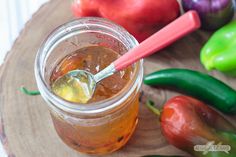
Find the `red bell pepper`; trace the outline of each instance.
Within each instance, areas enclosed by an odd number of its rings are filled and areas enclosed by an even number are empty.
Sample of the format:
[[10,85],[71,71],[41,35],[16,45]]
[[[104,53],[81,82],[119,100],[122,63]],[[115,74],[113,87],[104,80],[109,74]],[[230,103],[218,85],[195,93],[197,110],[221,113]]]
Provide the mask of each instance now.
[[135,36],[138,41],[142,41],[154,33],[159,29],[172,21],[178,17],[180,13],[180,8],[177,0],[77,0],[72,6],[72,10],[75,16],[79,17],[90,16],[94,16],[103,17],[111,20],[119,24],[128,30],[131,34]]
[[[224,118],[218,113],[214,110],[200,101],[190,97],[186,96],[178,96],[171,99],[164,105],[163,110],[160,117],[161,125],[162,132],[165,137],[169,143],[191,154],[196,157],[236,157],[236,140],[235,127]],[[194,150],[194,146],[199,145],[205,145],[210,142],[214,142],[214,144],[230,145],[231,149],[228,154],[224,152],[220,151],[210,151],[204,156],[203,152]],[[153,110],[153,105],[148,107]]]

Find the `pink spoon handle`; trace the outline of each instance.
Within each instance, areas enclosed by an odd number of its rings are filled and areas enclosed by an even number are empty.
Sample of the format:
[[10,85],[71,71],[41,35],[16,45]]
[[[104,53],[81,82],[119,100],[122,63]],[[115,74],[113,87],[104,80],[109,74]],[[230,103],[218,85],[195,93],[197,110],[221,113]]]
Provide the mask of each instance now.
[[127,53],[123,55],[115,61],[113,62],[116,70],[117,71],[121,70],[126,67],[134,63],[138,60],[142,58],[146,57],[164,48],[187,34],[199,28],[201,24],[200,25],[200,20],[198,15],[197,12],[193,11],[189,11],[162,29],[145,40],[140,44],[136,47],[131,50]]

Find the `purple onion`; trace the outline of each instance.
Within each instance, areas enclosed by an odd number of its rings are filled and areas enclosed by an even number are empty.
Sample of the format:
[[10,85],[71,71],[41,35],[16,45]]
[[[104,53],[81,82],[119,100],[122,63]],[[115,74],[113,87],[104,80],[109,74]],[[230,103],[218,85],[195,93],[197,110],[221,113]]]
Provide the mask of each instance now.
[[202,28],[208,30],[215,30],[221,27],[230,21],[231,21],[234,15],[234,5],[233,0],[182,0],[182,4],[184,11],[192,10],[196,10],[198,13],[201,19],[202,24]]

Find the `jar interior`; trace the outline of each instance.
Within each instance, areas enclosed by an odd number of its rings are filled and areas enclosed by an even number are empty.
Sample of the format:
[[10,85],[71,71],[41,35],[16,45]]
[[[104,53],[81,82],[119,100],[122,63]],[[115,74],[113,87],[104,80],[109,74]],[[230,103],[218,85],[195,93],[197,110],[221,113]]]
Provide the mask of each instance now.
[[[129,83],[125,86],[115,99],[106,100],[107,103],[101,102],[84,107],[79,104],[75,104],[61,100],[51,92],[50,81],[50,77],[54,68],[63,58],[77,50],[84,47],[91,46],[100,45],[111,49],[115,51],[121,55],[125,53],[139,43],[127,32],[127,31],[111,22],[104,19],[94,18],[84,18],[82,19],[73,21],[63,25],[54,30],[48,37],[39,50],[38,55],[36,59],[36,65],[35,70],[36,74],[36,78],[41,94],[44,98],[50,104],[55,105],[60,108],[69,112],[91,113],[96,112],[96,113],[101,112],[105,110],[111,109],[119,104],[126,97],[132,93],[136,89],[134,84],[141,84],[143,72],[142,65],[142,61],[136,63],[132,66],[133,72],[133,76]],[[108,104],[114,104],[112,105],[108,107]],[[60,103],[60,106],[56,105]]]
[[123,43],[118,39],[113,36],[104,33],[98,32],[87,32],[83,33],[80,33],[71,37],[69,33],[69,37],[64,39],[65,40],[55,43],[55,45],[51,47],[53,48],[48,56],[46,60],[44,77],[49,89],[50,89],[50,78],[52,71],[59,62],[66,56],[74,52],[79,49],[84,47],[93,46],[97,45],[106,47],[111,49],[115,51],[121,55],[127,52],[127,48],[125,44]]

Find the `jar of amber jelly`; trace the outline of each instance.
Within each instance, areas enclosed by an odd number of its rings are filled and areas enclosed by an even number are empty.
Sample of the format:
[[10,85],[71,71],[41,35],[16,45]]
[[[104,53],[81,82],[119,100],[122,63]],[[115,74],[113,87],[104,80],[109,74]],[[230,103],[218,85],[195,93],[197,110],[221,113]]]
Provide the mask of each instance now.
[[[109,49],[121,55],[139,44],[134,37],[121,27],[105,19],[88,17],[89,18],[81,18],[62,25],[55,29],[47,38],[40,48],[37,55],[35,63],[35,74],[38,88],[44,100],[47,102],[54,126],[59,136],[66,144],[79,152],[93,154],[104,154],[112,152],[120,148],[125,145],[133,133],[138,122],[139,98],[139,93],[143,77],[143,67],[142,60],[136,63],[125,70],[107,78],[99,83],[97,88],[105,95],[109,95],[109,97],[96,96],[96,90],[94,95],[99,98],[85,104],[81,104],[66,100],[53,93],[51,86],[53,81],[52,76],[62,75],[58,69],[66,70],[58,66],[64,65],[71,70],[83,68],[89,71],[92,64],[96,66],[95,62],[103,63],[107,59],[99,58],[105,56],[111,59],[112,55],[102,55],[103,52],[94,51],[89,53],[94,56],[85,56],[85,60],[89,58],[90,60],[89,64],[80,58],[80,53],[86,54],[92,46],[100,46],[104,49]],[[75,65],[67,61],[74,57],[76,55],[78,60],[75,60]],[[96,70],[91,73],[95,73],[105,67],[94,66]],[[118,90],[116,83],[123,81]],[[106,84],[110,84],[106,88],[98,87]],[[75,52],[81,49],[85,51],[76,53]],[[86,68],[83,64],[88,64]],[[92,59],[97,57],[96,61]]]

